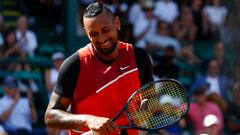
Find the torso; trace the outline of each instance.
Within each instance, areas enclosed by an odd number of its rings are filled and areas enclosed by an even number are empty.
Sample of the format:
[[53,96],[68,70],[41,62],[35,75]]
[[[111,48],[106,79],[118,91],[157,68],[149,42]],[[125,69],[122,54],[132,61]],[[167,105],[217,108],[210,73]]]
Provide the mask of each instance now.
[[[111,63],[106,63],[100,60],[96,55],[91,45],[90,44],[80,50],[72,56],[66,60],[63,64],[62,71],[60,69],[58,80],[54,91],[58,94],[68,98],[72,99],[71,106],[71,113],[81,114],[83,113],[90,114],[112,118],[117,114],[127,101],[131,94],[141,86],[153,80],[152,75],[152,69],[149,57],[148,57],[147,53],[142,50],[135,49],[131,44],[123,43],[121,42],[119,46],[119,55],[117,59]],[[126,117],[125,117],[117,124],[126,124]]]

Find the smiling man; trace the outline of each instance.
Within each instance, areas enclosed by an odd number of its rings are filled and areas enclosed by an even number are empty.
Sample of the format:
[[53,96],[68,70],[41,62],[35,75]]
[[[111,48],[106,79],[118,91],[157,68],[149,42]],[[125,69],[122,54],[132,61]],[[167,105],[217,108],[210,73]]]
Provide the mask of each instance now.
[[[101,135],[112,135],[123,134],[137,135],[138,131],[136,130],[132,130],[124,131],[118,128],[118,125],[125,125],[128,123],[127,116],[123,115],[118,120],[114,121],[111,120],[121,109],[124,106],[131,94],[141,86],[149,82],[153,81],[152,72],[152,66],[148,55],[144,50],[137,48],[130,44],[118,40],[118,31],[120,30],[121,24],[119,18],[114,16],[110,9],[106,5],[96,2],[89,5],[85,10],[83,17],[83,23],[85,31],[91,42],[86,45],[85,47],[81,48],[68,58],[64,62],[59,72],[59,75],[47,108],[45,116],[45,122],[48,127],[64,129],[69,130],[69,135],[76,135],[85,132]],[[66,110],[70,107],[69,111]]]

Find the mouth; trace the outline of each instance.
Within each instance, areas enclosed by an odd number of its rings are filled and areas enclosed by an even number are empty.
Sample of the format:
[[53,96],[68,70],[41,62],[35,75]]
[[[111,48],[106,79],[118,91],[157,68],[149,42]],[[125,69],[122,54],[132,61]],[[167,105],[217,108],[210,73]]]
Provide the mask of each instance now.
[[110,40],[107,40],[107,41],[102,44],[101,43],[101,48],[104,48],[102,49],[107,48],[111,47],[111,43]]
[[95,49],[96,51],[101,53],[107,55],[113,52],[115,49],[117,45],[117,41],[115,44],[115,41],[114,43],[112,39],[107,39],[109,40],[105,40],[104,42],[97,42],[95,45]]

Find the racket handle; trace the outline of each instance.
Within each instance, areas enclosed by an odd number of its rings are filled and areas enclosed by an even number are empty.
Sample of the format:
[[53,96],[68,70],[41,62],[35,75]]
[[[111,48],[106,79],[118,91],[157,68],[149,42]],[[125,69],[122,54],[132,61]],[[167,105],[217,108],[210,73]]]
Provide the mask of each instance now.
[[131,127],[127,126],[119,126],[119,129],[129,129]]
[[[97,135],[92,131],[91,130],[89,131],[81,134],[84,135]],[[119,126],[120,129],[129,129],[131,127],[125,126]]]

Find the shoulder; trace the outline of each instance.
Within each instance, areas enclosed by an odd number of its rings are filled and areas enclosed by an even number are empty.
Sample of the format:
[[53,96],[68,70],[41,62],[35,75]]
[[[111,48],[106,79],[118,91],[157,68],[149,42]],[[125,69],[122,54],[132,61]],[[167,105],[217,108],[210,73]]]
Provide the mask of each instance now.
[[121,48],[125,48],[130,49],[128,48],[133,48],[133,45],[130,43],[125,42],[121,41],[118,41],[118,43],[121,50]]
[[6,109],[7,107],[8,109],[8,107],[11,103],[12,101],[8,96],[4,95],[4,96],[0,98],[0,108],[3,110],[0,110],[0,112]]
[[90,56],[93,52],[93,49],[90,43],[88,44],[82,48],[81,48],[76,52],[80,58],[81,55],[82,59],[84,57]]
[[198,104],[194,103],[196,102],[191,102],[190,104],[190,108],[193,109],[198,107]]
[[149,57],[148,53],[143,49],[138,47],[134,47],[134,52],[136,57]]
[[199,109],[198,103],[197,105],[195,102],[191,102],[190,105],[190,106],[189,110],[188,115],[193,115],[191,114],[195,113],[195,111]]
[[28,29],[26,33],[31,34],[35,34],[32,30]]
[[11,98],[9,98],[5,95],[0,98],[0,103],[7,101],[11,101],[9,99]]
[[219,106],[216,104],[212,102],[207,102],[207,106],[209,106],[207,108],[216,110],[220,110]]
[[77,79],[79,75],[80,68],[79,51],[76,51],[76,52],[67,58],[63,63],[60,69],[57,80],[55,85],[54,90],[57,94],[63,96],[63,97],[72,98],[73,96],[74,91],[77,81]]
[[76,51],[68,57],[67,58],[65,61],[71,61],[79,59],[79,51],[81,50],[78,50]]
[[77,50],[75,53],[70,56],[65,60],[61,66],[60,71],[67,71],[72,69],[73,67],[78,66],[79,66],[80,61],[79,58],[79,53]]
[[64,62],[64,64],[71,64],[79,60],[79,51],[76,51],[76,52],[69,56]]
[[118,42],[119,50],[120,52],[124,52],[131,53],[133,52],[134,48],[132,44],[120,41]]
[[199,81],[203,82],[207,80],[207,76],[205,75],[200,75],[196,78],[196,81],[200,82]]
[[4,102],[4,97],[3,95],[0,99],[0,108],[2,105],[3,100]]
[[28,36],[35,36],[35,32],[34,32],[31,30],[27,30],[27,32],[26,32]]
[[143,65],[148,63],[152,63],[151,62],[150,56],[144,49],[137,47],[132,48],[134,49],[134,52],[135,58],[137,62],[138,63],[143,64]]
[[135,52],[141,52],[139,53],[143,52],[147,52],[142,48],[134,46],[133,48]]
[[131,50],[134,54],[136,59],[141,59],[139,60],[149,58],[149,56],[147,52],[143,49],[132,45],[132,44],[124,42],[119,42],[120,49],[122,50],[126,50],[127,52],[131,52]]

